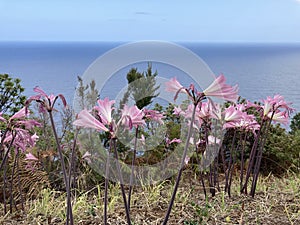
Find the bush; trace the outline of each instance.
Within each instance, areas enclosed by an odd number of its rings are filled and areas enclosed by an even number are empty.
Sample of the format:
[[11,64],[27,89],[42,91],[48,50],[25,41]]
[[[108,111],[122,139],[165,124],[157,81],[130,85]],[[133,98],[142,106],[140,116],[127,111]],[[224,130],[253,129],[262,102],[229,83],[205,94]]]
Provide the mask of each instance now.
[[281,175],[287,171],[287,170],[291,169],[296,172],[299,172],[300,160],[300,130],[296,130],[294,133],[289,133],[283,128],[278,125],[271,127],[267,140],[264,151],[261,170],[264,173],[269,173],[271,172],[276,175]]
[[21,94],[25,91],[21,84],[21,80],[17,78],[14,79],[7,74],[0,74],[0,112],[4,113],[13,114],[23,107],[26,97]]

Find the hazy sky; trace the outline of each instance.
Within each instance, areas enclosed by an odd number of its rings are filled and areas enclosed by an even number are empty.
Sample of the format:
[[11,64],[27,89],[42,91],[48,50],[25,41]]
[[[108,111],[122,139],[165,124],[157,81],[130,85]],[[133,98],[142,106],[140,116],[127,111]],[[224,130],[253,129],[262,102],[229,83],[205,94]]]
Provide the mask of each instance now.
[[0,41],[28,40],[47,41],[124,41],[147,40],[186,41],[208,41],[229,42],[240,41],[263,42],[291,42],[300,41],[300,0],[184,0],[104,0],[0,0]]

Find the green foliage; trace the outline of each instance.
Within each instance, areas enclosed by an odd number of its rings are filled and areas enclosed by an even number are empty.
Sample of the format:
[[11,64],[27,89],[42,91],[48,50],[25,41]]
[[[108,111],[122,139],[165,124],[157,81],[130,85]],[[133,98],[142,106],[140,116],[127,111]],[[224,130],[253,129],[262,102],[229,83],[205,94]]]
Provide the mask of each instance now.
[[265,147],[265,150],[263,154],[262,164],[261,171],[267,173],[271,172],[278,175],[285,173],[289,169],[295,170],[295,171],[299,170],[300,160],[300,131],[296,131],[295,133],[291,134],[287,133],[285,129],[281,127],[277,124],[271,126]]
[[291,130],[291,133],[294,134],[295,132],[300,130],[300,113],[298,113],[292,118],[290,126]]
[[296,172],[300,172],[300,130],[298,130],[294,132],[291,138],[290,147],[292,162],[291,169],[292,169]]
[[157,70],[154,74],[152,71],[152,64],[150,63],[149,62],[148,67],[146,72],[138,72],[137,68],[132,68],[127,74],[127,78],[129,86],[128,89],[120,103],[121,107],[128,102],[129,97],[132,96],[138,108],[141,109],[151,104],[153,99],[159,95],[159,93],[156,93],[160,86],[156,86],[156,82],[155,77],[158,75]]
[[76,89],[76,96],[79,102],[79,105],[81,109],[88,108],[88,109],[92,107],[96,104],[96,102],[99,97],[99,92],[96,88],[96,85],[95,80],[92,80],[89,84],[85,85],[84,86],[82,78],[78,76],[77,78],[78,80],[79,85],[78,86]]
[[21,94],[25,91],[21,84],[21,80],[17,78],[13,78],[11,77],[7,74],[0,74],[0,112],[9,114],[13,114],[23,107],[24,103],[25,103],[26,97]]

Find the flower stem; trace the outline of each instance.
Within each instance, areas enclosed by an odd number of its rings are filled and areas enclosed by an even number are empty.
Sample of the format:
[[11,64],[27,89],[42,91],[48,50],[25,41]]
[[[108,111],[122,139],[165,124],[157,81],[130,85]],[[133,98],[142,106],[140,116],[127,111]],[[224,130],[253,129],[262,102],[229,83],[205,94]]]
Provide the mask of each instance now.
[[257,136],[256,136],[253,144],[251,150],[249,158],[249,162],[246,173],[245,182],[242,188],[241,193],[243,193],[243,191],[246,195],[248,191],[248,183],[251,173],[254,163],[255,156],[257,151],[258,142],[259,142],[260,133],[261,133],[259,129]]
[[105,182],[104,199],[104,213],[103,211],[104,224],[107,225],[107,220],[108,198],[108,190],[109,178],[109,174],[110,158],[110,154],[112,151],[112,143],[110,143],[109,150],[108,148],[105,169]]
[[7,149],[3,159],[0,166],[0,170],[1,170],[4,164],[5,164],[8,157],[8,155],[13,144],[14,140],[16,136],[16,134],[14,131],[12,138],[12,139],[8,148]]
[[247,133],[248,132],[244,131],[244,137],[242,140],[242,134],[241,137],[242,144],[241,153],[241,157],[240,178],[240,193],[242,193],[243,184],[244,172],[244,163],[245,165],[244,159],[245,149],[247,137]]
[[263,138],[260,144],[259,149],[257,155],[256,163],[255,165],[253,179],[250,194],[253,198],[254,197],[259,173],[262,157],[264,146],[266,142],[268,134],[268,131],[270,127],[272,119],[274,112],[273,113],[270,120],[268,121],[266,126],[265,127],[263,135]]
[[125,208],[126,216],[128,225],[131,225],[130,215],[128,205],[126,196],[123,183],[123,177],[122,175],[120,166],[118,158],[118,154],[116,146],[116,139],[111,139],[111,144],[113,144],[115,156],[117,169],[118,171],[120,182],[120,184],[122,195]]
[[[4,211],[5,215],[7,213],[6,198],[6,193],[7,175],[7,163],[8,155],[15,139],[16,135],[16,133],[14,132],[12,132],[12,140],[11,140],[8,148],[7,149],[3,159],[0,166],[0,169],[1,171],[4,166],[3,179],[3,193],[4,207]],[[6,132],[3,139],[2,137],[2,141],[3,141],[6,135]],[[1,148],[3,147],[3,143],[1,143]]]
[[231,145],[230,152],[229,160],[229,164],[227,168],[227,170],[225,174],[225,180],[226,178],[225,185],[225,192],[228,192],[229,196],[230,194],[229,185],[229,181],[232,168],[233,158],[233,150],[236,138],[236,136],[237,130],[234,130],[234,134]]
[[176,195],[178,188],[180,180],[183,170],[185,162],[186,154],[187,156],[187,151],[189,146],[189,142],[191,135],[193,127],[194,120],[195,118],[195,114],[197,105],[195,102],[192,114],[190,126],[188,131],[187,138],[184,149],[183,156],[182,156],[180,169],[178,174],[177,177],[174,188],[169,205],[163,223],[163,225],[166,225],[168,221],[172,208]]
[[[13,203],[13,189],[14,175],[16,167],[17,162],[19,155],[19,149],[17,149],[17,150],[14,161],[12,171],[11,177],[10,192],[10,213],[12,213]],[[21,195],[23,194],[21,193],[20,193]]]
[[63,155],[61,147],[56,130],[54,121],[52,111],[48,111],[51,123],[52,128],[56,143],[60,159],[62,170],[66,188],[67,196],[67,219],[66,224],[69,225],[69,221],[70,223],[70,225],[71,225],[75,224],[73,222],[72,207],[71,203],[70,186],[69,180],[68,178]]
[[[105,183],[104,200],[104,216],[103,214],[104,220],[104,224],[107,225],[107,214],[108,198],[108,184],[109,178],[108,180],[109,173],[109,169],[110,155],[110,151],[108,151],[107,161],[106,161],[105,178]],[[111,149],[111,146],[110,147]]]
[[132,160],[131,168],[130,183],[128,197],[128,208],[130,212],[131,195],[132,193],[133,174],[134,176],[134,165],[136,157],[137,140],[138,132],[138,128],[137,126],[135,135],[134,148]]

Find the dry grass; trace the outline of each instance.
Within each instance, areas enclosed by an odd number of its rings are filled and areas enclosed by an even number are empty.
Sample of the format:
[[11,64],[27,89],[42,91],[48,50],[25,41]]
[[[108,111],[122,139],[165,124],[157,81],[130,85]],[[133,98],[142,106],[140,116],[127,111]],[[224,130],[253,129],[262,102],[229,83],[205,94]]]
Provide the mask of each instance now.
[[[282,178],[276,178],[271,175],[267,177],[260,178],[255,198],[238,194],[238,188],[233,188],[231,199],[221,191],[213,198],[209,197],[205,199],[203,192],[196,177],[187,171],[185,171],[183,180],[182,180],[170,218],[169,224],[182,224],[186,225],[209,224],[276,224],[280,225],[289,224],[300,224],[300,175],[290,174]],[[65,203],[63,194],[50,190],[44,190],[39,199],[27,203],[26,208],[26,212],[16,212],[12,214],[3,215],[2,204],[0,207],[0,224],[64,224],[65,215],[64,210]],[[169,201],[173,186],[170,181],[149,187],[135,187],[132,198],[131,217],[133,224],[137,225],[150,224],[161,224]],[[98,186],[94,190],[74,196],[74,210],[75,224],[81,225],[96,224],[102,224],[103,196],[103,190]],[[118,185],[110,185],[109,214],[109,220],[110,224],[126,224],[125,213]]]

